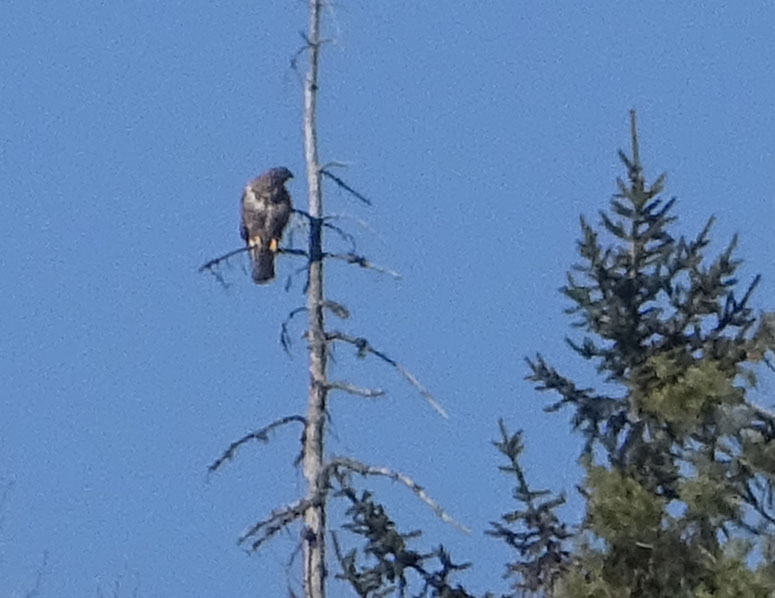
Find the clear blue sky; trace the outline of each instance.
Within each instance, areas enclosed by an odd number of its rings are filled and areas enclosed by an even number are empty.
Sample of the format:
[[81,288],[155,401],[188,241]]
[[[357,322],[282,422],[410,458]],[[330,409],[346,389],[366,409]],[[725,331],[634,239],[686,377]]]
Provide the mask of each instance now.
[[[220,474],[207,478],[206,467],[232,440],[283,415],[304,412],[306,360],[300,338],[290,360],[278,345],[279,325],[289,310],[303,303],[300,277],[292,288],[252,286],[238,259],[227,275],[230,291],[195,270],[205,260],[239,246],[237,203],[244,182],[268,166],[286,165],[300,175],[289,186],[296,199],[304,197],[299,77],[288,67],[306,23],[305,2],[51,2],[12,0],[0,7],[0,271],[4,285],[0,299],[0,479],[13,484],[1,511],[0,597],[30,588],[44,553],[49,555],[41,596],[93,596],[123,575],[127,589],[137,580],[142,598],[276,595],[298,584],[296,568],[284,569],[295,538],[280,538],[251,558],[234,545],[242,529],[303,492],[302,476],[292,468],[298,431],[287,428],[268,446],[250,446]],[[415,371],[453,416],[444,422],[391,370],[337,350],[332,376],[388,389],[389,398],[371,402],[335,395],[330,451],[405,470],[473,531],[469,537],[436,521],[408,490],[372,483],[404,529],[426,528],[425,546],[447,544],[456,559],[477,562],[461,579],[475,591],[499,590],[507,551],[482,534],[487,522],[513,506],[494,448],[498,416],[527,433],[526,465],[536,485],[573,491],[579,440],[571,435],[566,415],[543,415],[545,401],[525,380],[523,357],[541,351],[566,372],[594,380],[562,342],[569,326],[558,289],[574,256],[578,217],[605,207],[621,169],[615,151],[628,145],[628,109],[639,110],[643,156],[649,177],[668,171],[668,194],[679,196],[680,230],[692,235],[712,212],[718,215],[715,248],[740,231],[744,278],[765,274],[755,305],[773,305],[775,109],[775,7],[762,0],[714,8],[703,2],[444,2],[342,0],[328,11],[320,96],[321,159],[348,162],[347,180],[374,200],[374,208],[363,207],[334,187],[326,187],[326,204],[358,238],[363,253],[403,274],[401,282],[337,264],[329,268],[328,297],[349,306],[354,316],[340,327],[364,336]],[[279,262],[280,280],[300,264],[286,257]],[[332,596],[348,594],[333,581]]]

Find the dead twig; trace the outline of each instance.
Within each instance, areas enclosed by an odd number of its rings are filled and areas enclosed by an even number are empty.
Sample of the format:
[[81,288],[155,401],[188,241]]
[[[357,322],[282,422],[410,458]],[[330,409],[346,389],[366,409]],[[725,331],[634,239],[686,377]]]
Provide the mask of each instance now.
[[304,210],[293,208],[292,213],[302,216],[308,220],[312,224],[316,224],[337,233],[344,241],[350,244],[352,253],[354,253],[356,248],[356,239],[352,234],[337,226],[329,222],[330,217],[323,217],[317,218]]
[[298,208],[292,208],[291,212],[294,214],[302,216],[308,220],[314,220],[313,216],[306,211]]
[[222,263],[226,261],[230,258],[241,253],[248,251],[249,247],[245,246],[227,253],[218,257],[212,259],[203,264],[198,268],[198,272],[202,273],[206,271],[212,271]]
[[337,253],[325,253],[324,258],[343,260],[349,264],[353,264],[366,269],[370,269],[375,271],[392,277],[396,279],[401,279],[401,275],[394,271],[374,264],[363,256],[353,253],[347,253],[343,254]]
[[306,422],[305,418],[299,415],[292,415],[283,417],[260,429],[246,435],[238,440],[231,443],[221,456],[207,468],[210,473],[217,471],[224,463],[233,459],[238,448],[250,441],[254,441],[268,442],[269,438],[269,433],[276,428],[292,422],[298,422],[304,425]]
[[323,306],[334,315],[339,318],[344,320],[349,318],[351,314],[348,308],[342,304],[331,300],[327,300],[323,302]]
[[331,382],[327,383],[327,387],[331,390],[339,390],[352,395],[355,395],[367,398],[377,398],[385,395],[384,391],[380,389],[362,388],[343,381],[338,381],[336,382]]
[[324,168],[319,172],[330,179],[340,187],[355,197],[366,205],[371,206],[372,202],[362,194],[351,187],[341,178],[333,174],[325,168]]
[[351,221],[370,234],[371,237],[378,237],[382,240],[383,236],[376,231],[367,221],[362,218],[357,217],[351,214],[343,213],[333,213],[326,216],[327,220],[332,221]]
[[323,222],[323,226],[328,229],[333,231],[339,235],[341,239],[350,244],[350,253],[355,253],[357,246],[355,237],[350,233],[339,227],[328,222],[324,220]]
[[308,258],[309,257],[308,253],[304,250],[296,248],[278,248],[277,253],[283,254],[294,255]]
[[326,333],[326,340],[330,342],[335,341],[345,342],[354,346],[358,349],[358,357],[364,357],[368,354],[372,354],[381,359],[393,367],[411,384],[417,389],[420,394],[430,405],[435,410],[445,419],[449,419],[449,415],[434,398],[431,394],[419,381],[416,377],[401,364],[375,348],[365,338],[352,336],[339,331]]
[[291,322],[294,317],[299,314],[307,311],[307,307],[298,307],[291,311],[282,324],[281,329],[280,341],[282,346],[286,353],[290,356],[290,351],[292,343],[288,329]]
[[210,260],[202,265],[197,269],[198,273],[209,272],[224,289],[224,290],[228,290],[231,286],[225,279],[219,270],[220,265],[223,263],[227,263],[230,258],[248,250],[248,247],[242,247],[241,249],[234,250],[216,258]]
[[[244,252],[246,252],[250,249],[247,245],[238,249],[229,252],[206,262],[199,267],[197,271],[201,273],[208,271],[218,278],[220,278],[216,270],[222,263],[226,262],[231,258]],[[278,253],[308,257],[307,251],[295,248],[279,248],[277,251]]]

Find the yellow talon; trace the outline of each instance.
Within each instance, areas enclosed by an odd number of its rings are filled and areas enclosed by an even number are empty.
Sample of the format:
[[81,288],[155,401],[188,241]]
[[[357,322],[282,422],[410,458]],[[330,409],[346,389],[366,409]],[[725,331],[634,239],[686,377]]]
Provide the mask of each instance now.
[[259,235],[253,235],[255,236],[249,238],[248,243],[249,247],[260,247],[261,245],[261,239]]
[[277,252],[278,250],[278,240],[275,238],[271,238],[269,246],[269,250],[272,252]]

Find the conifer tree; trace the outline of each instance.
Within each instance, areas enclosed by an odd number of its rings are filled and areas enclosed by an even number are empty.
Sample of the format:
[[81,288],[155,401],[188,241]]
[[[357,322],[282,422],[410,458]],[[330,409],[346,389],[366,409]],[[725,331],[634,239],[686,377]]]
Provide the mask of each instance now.
[[[631,115],[631,156],[618,152],[627,174],[596,229],[581,217],[580,262],[574,265],[561,292],[572,302],[567,311],[584,335],[566,340],[575,353],[594,364],[606,390],[587,389],[557,371],[540,355],[528,361],[531,381],[540,389],[560,396],[546,411],[572,410],[572,426],[585,439],[580,458],[586,475],[579,490],[587,503],[583,520],[571,537],[553,514],[562,499],[546,501],[540,518],[535,505],[497,523],[492,532],[513,545],[520,556],[508,569],[518,577],[515,588],[557,597],[614,596],[650,597],[771,596],[775,593],[775,503],[775,416],[751,399],[758,374],[775,346],[775,315],[756,313],[749,303],[760,278],[756,276],[739,294],[736,273],[741,262],[735,258],[736,236],[716,258],[708,259],[712,217],[693,240],[674,235],[676,199],[663,199],[664,174],[648,185],[644,177],[634,111]],[[504,432],[499,448],[516,463],[519,439]],[[528,505],[535,497],[524,484],[516,499]],[[515,521],[523,536],[512,535]]]

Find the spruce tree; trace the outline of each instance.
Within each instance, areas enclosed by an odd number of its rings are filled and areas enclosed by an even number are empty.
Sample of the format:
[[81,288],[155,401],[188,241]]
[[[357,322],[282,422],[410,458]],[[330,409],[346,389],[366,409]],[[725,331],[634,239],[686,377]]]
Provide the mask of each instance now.
[[[532,539],[543,524],[547,539],[537,552],[535,542],[511,543],[521,556],[509,567],[518,577],[517,587],[546,595],[567,597],[616,596],[648,597],[771,596],[775,593],[774,541],[775,537],[775,415],[752,402],[757,376],[775,345],[775,315],[755,312],[750,304],[758,275],[739,293],[736,273],[741,262],[735,258],[736,236],[716,258],[707,259],[713,217],[692,240],[674,234],[676,199],[663,199],[664,175],[647,185],[641,160],[634,111],[631,115],[632,154],[618,153],[627,173],[596,228],[581,218],[580,261],[573,267],[561,292],[572,302],[567,311],[583,336],[566,340],[576,353],[596,366],[604,390],[587,389],[559,372],[540,355],[528,361],[531,382],[560,396],[546,411],[571,408],[573,428],[585,439],[580,457],[586,475],[579,489],[587,503],[583,520],[571,538],[553,515],[559,501],[548,501],[543,520],[526,518],[527,509],[495,526],[493,533],[509,541],[510,528],[517,520]],[[511,458],[507,450],[511,437],[504,432],[499,448]],[[533,496],[525,492],[515,495],[523,502]],[[540,560],[550,547],[552,558]]]

